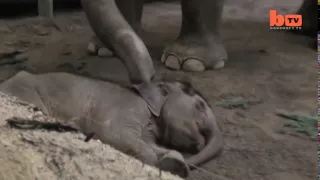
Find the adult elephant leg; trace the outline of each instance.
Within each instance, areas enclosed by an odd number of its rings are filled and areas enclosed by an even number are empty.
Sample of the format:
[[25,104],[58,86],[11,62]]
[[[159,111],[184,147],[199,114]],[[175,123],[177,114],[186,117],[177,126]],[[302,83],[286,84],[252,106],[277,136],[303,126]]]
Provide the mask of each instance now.
[[[143,1],[145,0],[115,0],[116,3],[120,11],[126,20],[136,32],[138,34],[140,34],[141,30],[141,21],[143,9]],[[95,34],[91,39],[91,40],[88,44],[88,52],[93,55],[97,55],[101,57],[106,57],[113,56],[114,52],[111,50],[110,46],[106,45],[103,43],[101,41]]]
[[183,19],[180,34],[174,43],[168,46],[164,51],[161,61],[167,67],[171,69],[179,70],[181,69],[187,71],[203,71],[206,69],[216,69],[224,67],[225,63],[227,60],[227,54],[224,46],[221,41],[219,33],[219,29],[223,7],[224,0],[181,0],[182,12]]
[[316,37],[317,27],[317,20],[318,14],[317,16],[318,10],[317,5],[317,1],[313,0],[304,0],[304,1],[298,11],[297,14],[301,14],[303,19],[303,25],[302,30],[298,30],[293,32],[300,33],[307,36],[314,37],[314,38]]
[[[151,57],[144,43],[121,13],[115,1],[113,0],[81,0],[82,5],[92,29],[99,38],[104,44],[109,45],[126,67],[132,87],[136,89],[144,100],[148,103],[148,106],[154,115],[159,116],[163,104],[165,100],[165,96],[158,87],[151,83],[155,73],[155,71]],[[125,5],[134,5],[134,0],[127,0]],[[135,21],[136,17],[131,20]],[[136,9],[134,8],[130,10]]]
[[143,0],[116,0],[116,3],[120,11],[129,24],[133,27],[134,30],[138,30],[141,26],[141,22],[143,7]]

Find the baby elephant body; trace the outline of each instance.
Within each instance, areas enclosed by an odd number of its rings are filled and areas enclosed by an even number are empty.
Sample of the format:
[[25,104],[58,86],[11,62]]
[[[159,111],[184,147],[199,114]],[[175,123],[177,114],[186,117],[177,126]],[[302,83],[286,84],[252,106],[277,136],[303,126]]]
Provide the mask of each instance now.
[[[123,87],[113,83],[91,79],[67,73],[51,73],[39,75],[35,75],[24,71],[21,71],[0,85],[0,91],[18,97],[23,100],[37,106],[46,114],[61,119],[63,124],[71,126],[79,130],[86,135],[94,134],[94,137],[115,148],[140,160],[145,163],[156,166],[163,170],[166,170],[184,177],[188,176],[189,170],[188,165],[199,165],[209,160],[219,153],[223,144],[223,140],[212,111],[204,100],[190,85],[179,82],[172,82],[164,81],[154,82],[156,87],[162,92],[166,100],[162,107],[160,116],[156,117],[151,113],[145,101],[134,91],[128,88]],[[184,151],[194,154],[190,157],[186,159],[177,151]]]

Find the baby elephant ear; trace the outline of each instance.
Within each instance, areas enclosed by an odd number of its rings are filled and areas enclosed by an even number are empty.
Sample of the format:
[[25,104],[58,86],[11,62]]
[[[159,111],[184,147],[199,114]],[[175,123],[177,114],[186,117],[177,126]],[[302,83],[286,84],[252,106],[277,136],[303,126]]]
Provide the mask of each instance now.
[[167,96],[170,92],[170,88],[169,85],[162,82],[161,81],[158,85],[157,83],[157,86],[162,94],[163,96]]
[[164,93],[163,88],[162,89],[159,85],[152,83],[145,83],[141,84],[136,84],[132,86],[138,91],[140,95],[147,103],[150,110],[155,116],[159,116],[164,103],[167,97],[167,94],[169,93]]

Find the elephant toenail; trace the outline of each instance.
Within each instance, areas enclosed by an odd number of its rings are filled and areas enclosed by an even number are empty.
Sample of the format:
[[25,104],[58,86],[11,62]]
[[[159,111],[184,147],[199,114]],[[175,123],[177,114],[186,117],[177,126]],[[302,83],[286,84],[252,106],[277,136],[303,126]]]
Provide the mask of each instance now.
[[177,57],[173,55],[168,55],[165,62],[165,66],[174,70],[180,70],[181,66],[179,61]]
[[225,61],[223,60],[221,60],[214,65],[214,69],[220,69],[224,67],[225,65]]
[[167,59],[167,54],[165,53],[163,53],[161,57],[161,63],[165,63],[166,57]]
[[97,52],[98,48],[93,42],[90,42],[88,45],[87,50],[89,54],[94,54],[94,56]]
[[98,49],[97,55],[100,57],[112,57],[113,56],[113,52],[108,49],[109,48],[102,47]]
[[188,71],[197,72],[201,72],[205,70],[205,67],[203,63],[197,59],[187,59],[183,64],[182,69]]

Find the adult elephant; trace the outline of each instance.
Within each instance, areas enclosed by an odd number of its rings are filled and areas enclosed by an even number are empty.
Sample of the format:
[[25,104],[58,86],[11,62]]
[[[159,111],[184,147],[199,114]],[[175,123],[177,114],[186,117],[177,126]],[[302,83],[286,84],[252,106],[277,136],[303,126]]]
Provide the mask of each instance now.
[[[182,26],[178,37],[173,44],[168,46],[164,51],[161,61],[166,67],[177,70],[196,71],[203,71],[206,69],[215,69],[224,67],[228,57],[226,51],[219,34],[219,27],[221,23],[221,16],[225,0],[181,0],[182,12]],[[96,0],[95,3],[100,5],[99,10],[103,11],[105,17],[101,17],[102,21],[91,19],[93,10],[89,10],[88,5],[83,6],[89,17],[90,24],[98,36],[104,43],[107,47],[113,49],[119,57],[123,59],[123,52],[129,49],[134,51],[134,53],[147,54],[146,49],[137,51],[130,43],[126,43],[115,46],[116,41],[114,38],[119,36],[120,29],[130,31],[134,30],[139,32],[143,4],[144,0]],[[304,0],[297,14],[302,14],[303,18],[303,28],[301,32],[306,35],[315,36],[317,27],[316,19],[317,15],[316,0]],[[89,49],[96,52],[100,50],[102,51],[106,48],[101,47],[98,42],[92,42]],[[101,28],[102,23],[109,35],[105,33],[103,37],[96,30]],[[136,44],[136,46],[141,47],[140,45]]]
[[[158,116],[160,112],[160,108],[164,101],[156,87],[153,87],[151,81],[154,76],[155,72],[150,55],[145,45],[139,37],[136,32],[139,32],[144,0],[81,0],[82,5],[91,26],[98,38],[104,43],[105,47],[111,48],[124,63],[128,71],[129,77],[131,82],[149,106],[154,115]],[[224,0],[181,0],[182,12],[183,17],[181,30],[179,36],[174,43],[165,49],[161,59],[165,66],[169,68],[178,70],[180,69],[190,71],[201,71],[212,68],[223,68],[227,59],[227,53],[221,41],[219,33],[219,29],[224,2]],[[316,23],[314,23],[317,12],[315,8],[315,1],[305,0],[298,12],[304,16],[304,34],[315,34],[316,30]],[[89,43],[88,49],[96,52],[105,48],[96,46],[97,42]]]

